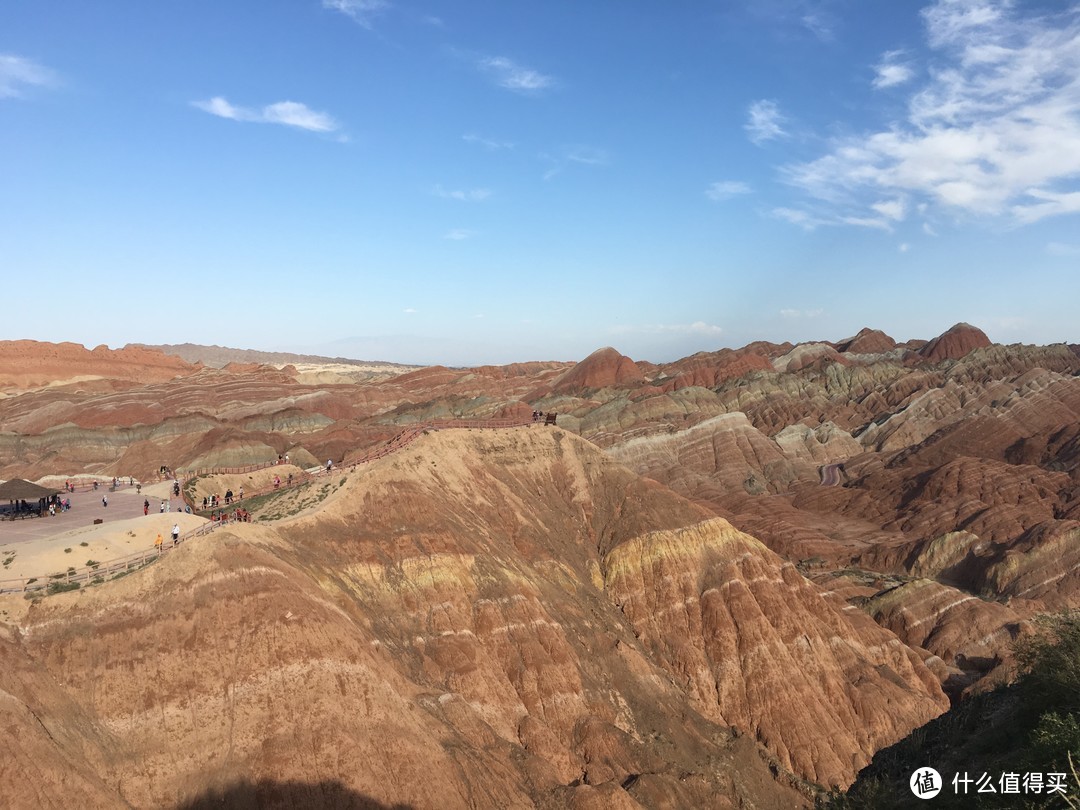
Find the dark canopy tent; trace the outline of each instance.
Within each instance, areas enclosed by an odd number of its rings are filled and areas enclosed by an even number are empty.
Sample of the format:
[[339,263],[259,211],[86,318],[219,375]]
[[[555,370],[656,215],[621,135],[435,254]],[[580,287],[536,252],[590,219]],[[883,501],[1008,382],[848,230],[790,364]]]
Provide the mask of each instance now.
[[7,501],[9,505],[8,511],[13,512],[18,511],[18,507],[39,512],[44,511],[48,500],[59,493],[59,489],[43,487],[22,479],[13,479],[0,485],[0,503]]

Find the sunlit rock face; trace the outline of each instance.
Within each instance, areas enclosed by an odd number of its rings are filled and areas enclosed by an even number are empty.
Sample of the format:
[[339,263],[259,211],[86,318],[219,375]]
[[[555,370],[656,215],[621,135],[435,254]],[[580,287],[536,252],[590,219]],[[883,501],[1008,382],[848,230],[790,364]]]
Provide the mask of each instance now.
[[[322,503],[276,523],[242,525],[191,541],[146,570],[98,588],[19,605],[5,650],[19,666],[4,670],[48,672],[46,687],[6,673],[3,687],[19,705],[38,705],[44,726],[85,761],[82,796],[116,796],[137,805],[162,805],[192,797],[244,776],[311,782],[330,775],[376,801],[466,807],[477,800],[502,807],[576,803],[582,786],[650,806],[690,802],[781,807],[805,804],[782,774],[845,785],[876,750],[941,712],[947,704],[934,675],[893,634],[822,596],[820,590],[756,540],[656,483],[642,479],[570,433],[540,428],[430,434],[394,455],[342,476]],[[58,765],[36,759],[36,778],[59,780]]]
[[499,367],[419,369],[352,382],[333,372],[236,364],[217,369],[142,357],[140,373],[122,369],[109,351],[79,349],[79,374],[10,385],[0,397],[0,478],[83,472],[151,476],[163,463],[177,469],[262,463],[288,452],[295,464],[358,458],[425,419],[506,417],[558,411],[558,427],[430,434],[383,460],[327,481],[327,494],[274,512],[275,522],[229,529],[116,584],[7,609],[0,688],[17,699],[0,707],[23,733],[15,756],[38,781],[70,762],[62,783],[87,804],[170,804],[250,774],[318,782],[313,765],[339,750],[333,771],[355,792],[385,802],[501,805],[798,806],[786,776],[845,785],[874,752],[940,712],[946,701],[1010,675],[1011,645],[1040,611],[1080,607],[1080,358],[1070,346],[1000,346],[962,324],[934,341],[897,341],[871,329],[838,343],[756,344],[653,365],[604,348],[580,363],[531,362]]

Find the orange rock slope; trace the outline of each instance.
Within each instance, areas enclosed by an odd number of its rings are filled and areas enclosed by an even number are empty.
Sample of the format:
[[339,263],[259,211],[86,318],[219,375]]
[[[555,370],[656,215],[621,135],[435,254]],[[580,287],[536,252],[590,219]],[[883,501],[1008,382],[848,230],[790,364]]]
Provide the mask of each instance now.
[[187,543],[150,568],[108,584],[35,602],[9,598],[0,682],[14,745],[0,749],[0,771],[20,806],[55,806],[72,801],[159,806],[227,793],[241,783],[275,780],[308,787],[327,780],[371,801],[419,806],[694,806],[786,808],[809,805],[799,779],[845,785],[876,750],[940,713],[948,703],[921,657],[864,615],[847,610],[764,546],[703,509],[610,461],[591,445],[556,428],[475,433],[451,431],[425,436],[405,450],[326,483],[315,507],[299,492],[283,493],[275,512],[301,511],[279,523],[239,525]]

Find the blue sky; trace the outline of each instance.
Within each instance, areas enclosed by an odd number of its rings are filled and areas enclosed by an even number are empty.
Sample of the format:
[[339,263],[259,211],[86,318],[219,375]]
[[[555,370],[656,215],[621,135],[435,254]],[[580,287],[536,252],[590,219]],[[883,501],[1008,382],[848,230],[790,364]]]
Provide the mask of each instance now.
[[102,344],[192,342],[450,364],[580,358],[604,344],[655,362],[755,340],[841,339],[870,324],[900,339],[934,336],[958,321],[974,322],[999,342],[1080,342],[1074,311],[1080,295],[1080,6],[1057,3],[939,0],[925,4],[819,0],[730,3],[295,0],[84,3],[58,0],[0,5],[0,275],[24,305],[5,309],[0,337]]

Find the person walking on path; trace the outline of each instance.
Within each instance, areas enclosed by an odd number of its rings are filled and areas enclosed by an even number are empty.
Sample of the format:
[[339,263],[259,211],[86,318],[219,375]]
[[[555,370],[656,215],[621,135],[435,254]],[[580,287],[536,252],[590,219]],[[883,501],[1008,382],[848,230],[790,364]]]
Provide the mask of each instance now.
[[156,537],[154,545],[157,552],[161,552],[163,543],[163,538],[161,533],[159,532]]
[[180,532],[180,528],[177,522],[172,529],[172,534],[173,546],[175,547],[178,543]]
[[149,507],[150,505],[148,500],[144,498],[144,516],[148,515]]
[[102,499],[103,507],[107,508],[108,504],[108,500],[107,496],[103,496]]

